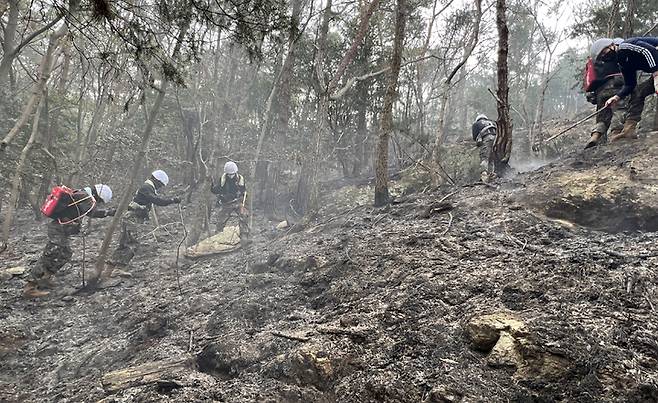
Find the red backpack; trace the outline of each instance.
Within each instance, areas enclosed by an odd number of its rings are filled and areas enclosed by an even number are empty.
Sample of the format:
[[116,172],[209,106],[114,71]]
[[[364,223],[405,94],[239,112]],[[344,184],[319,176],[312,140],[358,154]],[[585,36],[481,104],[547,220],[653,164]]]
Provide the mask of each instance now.
[[[68,224],[77,220],[89,214],[96,204],[95,200],[92,196],[88,196],[79,200],[75,201],[73,196],[75,192],[74,190],[62,185],[54,187],[46,198],[41,207],[41,212],[46,216],[52,218],[57,218],[60,224]],[[57,213],[59,213],[63,210],[61,203],[65,197],[66,195],[72,202],[63,207],[68,207],[77,205],[83,201],[91,199],[91,206],[86,212],[81,212],[78,208],[78,217],[72,219],[67,221],[63,222],[57,217]]]
[[597,79],[597,75],[595,67],[594,62],[591,57],[588,57],[584,72],[583,83],[583,89],[586,93],[593,90],[592,85]]
[[52,189],[50,194],[46,198],[41,207],[41,211],[45,216],[49,217],[53,217],[57,207],[64,196],[67,195],[72,197],[73,191],[74,190],[67,187],[62,185],[63,186],[56,186]]

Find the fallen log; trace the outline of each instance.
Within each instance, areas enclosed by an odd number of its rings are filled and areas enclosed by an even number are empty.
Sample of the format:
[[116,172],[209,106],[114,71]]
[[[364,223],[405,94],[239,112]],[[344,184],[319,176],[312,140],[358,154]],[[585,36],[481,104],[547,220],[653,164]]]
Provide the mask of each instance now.
[[195,361],[193,356],[189,355],[184,355],[173,359],[157,361],[148,363],[111,372],[103,376],[102,381],[103,388],[108,392],[114,392],[134,387],[153,383],[172,382],[181,378],[182,373],[192,369]]

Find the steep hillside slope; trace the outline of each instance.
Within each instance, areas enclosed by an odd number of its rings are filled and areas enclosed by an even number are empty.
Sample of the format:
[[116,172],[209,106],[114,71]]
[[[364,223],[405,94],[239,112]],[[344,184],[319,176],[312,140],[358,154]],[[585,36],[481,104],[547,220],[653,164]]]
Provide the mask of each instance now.
[[[475,185],[406,196],[384,210],[329,202],[318,222],[297,233],[260,231],[249,248],[227,255],[186,262],[179,272],[183,295],[179,294],[173,262],[180,232],[164,238],[135,264],[133,276],[91,295],[54,296],[38,301],[24,301],[19,295],[24,279],[5,274],[0,292],[0,401],[217,401],[346,402],[389,401],[411,402],[488,401],[658,401],[658,258],[656,213],[658,198],[653,170],[658,164],[658,148],[647,140],[590,150],[493,186]],[[33,227],[16,253],[0,255],[0,270],[27,264],[38,255],[45,236]],[[57,280],[71,286],[79,283],[80,253],[70,267]],[[100,239],[88,239],[89,250],[95,250]]]

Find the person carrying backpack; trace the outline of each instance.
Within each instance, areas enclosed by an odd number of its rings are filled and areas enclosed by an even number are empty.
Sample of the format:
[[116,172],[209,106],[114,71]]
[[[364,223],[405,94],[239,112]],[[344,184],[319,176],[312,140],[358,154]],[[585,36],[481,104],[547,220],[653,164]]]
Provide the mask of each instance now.
[[117,247],[108,261],[108,275],[116,274],[130,277],[130,273],[125,270],[128,266],[130,262],[138,252],[140,247],[140,239],[146,231],[146,223],[149,219],[149,214],[153,205],[162,206],[168,206],[172,204],[178,204],[182,201],[179,197],[169,198],[162,197],[158,195],[158,190],[169,184],[169,176],[162,170],[155,170],[150,176],[138,189],[128,207],[128,209],[122,218],[121,225],[121,232]]
[[48,241],[39,260],[30,270],[30,276],[23,293],[25,297],[32,298],[43,297],[50,294],[45,288],[54,287],[52,276],[71,259],[73,252],[70,246],[70,236],[80,233],[82,219],[86,216],[100,218],[114,215],[116,209],[101,209],[98,204],[108,204],[112,198],[112,191],[109,186],[102,184],[97,184],[91,187],[75,190],[62,186],[55,187],[42,207],[42,212],[48,217],[53,219],[47,224],[47,231]]
[[493,179],[495,175],[493,165],[491,161],[491,156],[497,133],[496,123],[483,114],[478,114],[472,126],[472,136],[479,150],[481,173],[481,180],[486,183]]
[[[623,87],[624,83],[623,77],[614,54],[601,55],[599,47],[592,46],[590,57],[587,63],[583,88],[587,95],[587,100],[591,103],[596,105],[599,112],[596,117],[596,124],[592,129],[590,138],[584,149],[588,149],[595,146],[606,140],[608,131],[610,128],[610,137],[614,137],[621,133],[623,126],[623,117],[626,111],[626,103],[621,103],[615,108],[604,108],[606,101]],[[617,45],[623,42],[623,38],[615,38],[611,41]]]
[[[652,37],[636,37],[627,39],[618,45],[608,38],[599,39],[593,43],[592,50],[603,57],[608,54],[615,57],[620,67],[624,80],[624,86],[613,96],[606,101],[605,106],[610,108],[627,96],[631,95],[623,129],[618,135],[611,137],[609,141],[615,141],[623,139],[637,139],[636,128],[640,120],[644,106],[645,98],[650,95],[658,92],[658,38]],[[637,85],[637,75],[638,71],[650,73],[652,77]]]
[[[244,206],[246,190],[245,180],[243,176],[238,173],[238,168],[235,162],[229,161],[224,164],[224,172],[220,179],[220,183],[216,183],[212,179],[211,188],[211,192],[217,196],[217,203],[220,207],[217,224],[217,233],[222,232],[231,214],[235,212],[240,216],[245,212]],[[240,223],[241,232],[247,229],[241,218]]]

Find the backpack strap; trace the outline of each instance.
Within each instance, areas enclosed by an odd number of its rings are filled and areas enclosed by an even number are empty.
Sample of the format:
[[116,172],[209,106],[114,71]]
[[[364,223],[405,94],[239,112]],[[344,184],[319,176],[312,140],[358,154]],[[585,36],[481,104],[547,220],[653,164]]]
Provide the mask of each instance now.
[[[83,198],[79,200],[75,200],[71,203],[66,206],[68,207],[75,206],[78,213],[78,216],[72,219],[67,221],[62,221],[59,217],[57,220],[59,224],[64,225],[69,224],[82,218],[89,214],[96,206],[96,201],[93,196],[89,195],[89,196]],[[78,204],[84,201],[91,199],[91,206],[88,210],[83,213],[80,210]],[[71,195],[72,201],[74,196]]]
[[481,142],[487,135],[492,134],[492,135],[495,133],[488,132],[492,129],[496,129],[496,125],[492,122],[488,120],[478,134],[476,140],[477,143]]

